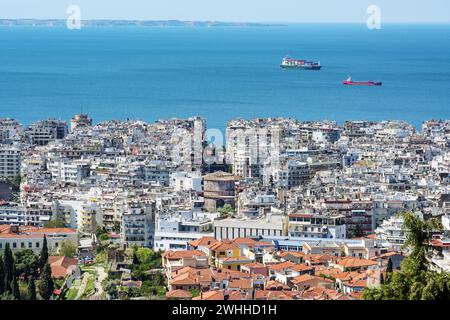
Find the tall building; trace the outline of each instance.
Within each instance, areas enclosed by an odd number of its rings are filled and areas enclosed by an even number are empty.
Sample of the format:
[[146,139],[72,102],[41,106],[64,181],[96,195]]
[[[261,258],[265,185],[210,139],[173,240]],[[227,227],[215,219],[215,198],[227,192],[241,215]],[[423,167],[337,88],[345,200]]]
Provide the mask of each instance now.
[[71,131],[73,131],[78,128],[83,127],[87,127],[92,126],[92,118],[91,118],[86,114],[81,113],[76,115],[71,119]]
[[0,147],[0,178],[6,178],[15,177],[20,175],[20,161],[21,157],[20,153],[20,149],[14,146],[5,145]]
[[234,209],[235,205],[235,183],[238,178],[231,174],[224,172],[219,171],[211,174],[206,175],[203,177],[204,183],[204,193],[205,207],[207,211],[213,212],[227,204],[231,205]]
[[42,146],[47,145],[51,141],[62,139],[67,135],[68,131],[68,127],[66,122],[64,121],[53,119],[38,121],[34,123],[25,131],[25,135],[29,143],[36,145]]
[[13,138],[22,130],[22,128],[21,124],[17,121],[13,119],[7,118],[4,118],[0,119],[0,144],[8,144],[12,143]]

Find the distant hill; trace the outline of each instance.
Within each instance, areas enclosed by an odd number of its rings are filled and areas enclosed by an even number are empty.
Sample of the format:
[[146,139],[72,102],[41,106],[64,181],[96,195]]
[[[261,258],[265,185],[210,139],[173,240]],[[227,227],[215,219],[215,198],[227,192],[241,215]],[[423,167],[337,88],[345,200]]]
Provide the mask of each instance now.
[[[224,27],[222,26],[230,27],[243,26],[247,27],[276,26],[283,26],[279,24],[272,24],[237,22],[204,21],[191,21],[169,20],[107,20],[101,19],[99,20],[82,20],[81,25],[84,27],[102,27],[125,26],[167,27],[189,26],[190,27]],[[66,19],[0,19],[0,26],[36,26],[59,27],[66,26]]]

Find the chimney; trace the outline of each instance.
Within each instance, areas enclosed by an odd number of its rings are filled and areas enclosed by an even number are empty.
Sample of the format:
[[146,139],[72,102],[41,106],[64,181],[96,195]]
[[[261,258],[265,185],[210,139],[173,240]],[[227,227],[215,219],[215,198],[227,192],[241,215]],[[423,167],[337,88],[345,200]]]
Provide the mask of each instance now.
[[15,234],[19,233],[19,226],[17,225],[11,225],[10,228],[10,232],[13,233],[17,233]]

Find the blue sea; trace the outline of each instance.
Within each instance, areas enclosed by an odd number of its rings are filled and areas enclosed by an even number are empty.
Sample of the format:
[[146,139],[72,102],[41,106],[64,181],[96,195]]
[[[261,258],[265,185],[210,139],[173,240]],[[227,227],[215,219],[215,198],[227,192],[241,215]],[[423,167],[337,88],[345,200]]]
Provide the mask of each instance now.
[[[0,27],[0,117],[12,117],[24,124],[50,117],[68,120],[75,114],[82,111],[92,116],[95,122],[111,119],[138,119],[150,122],[161,118],[199,116],[207,117],[208,127],[224,130],[227,120],[238,117],[247,118],[276,116],[310,120],[327,119],[342,122],[346,120],[374,120],[397,119],[406,120],[419,128],[422,121],[433,118],[450,119],[450,25],[383,25],[382,30],[370,30],[363,24],[307,24],[275,27],[139,27],[83,28],[79,30],[39,27]],[[323,66],[321,71],[284,70],[279,67],[282,58],[287,54],[292,57],[320,61]],[[358,81],[375,80],[383,81],[383,87],[344,86],[341,81],[350,75]]]

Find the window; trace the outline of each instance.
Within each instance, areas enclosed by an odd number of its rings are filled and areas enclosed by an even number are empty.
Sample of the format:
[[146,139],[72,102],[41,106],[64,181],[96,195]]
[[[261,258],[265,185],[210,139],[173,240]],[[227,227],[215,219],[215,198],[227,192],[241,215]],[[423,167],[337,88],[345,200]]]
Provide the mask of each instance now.
[[36,248],[39,248],[40,247],[40,243],[38,242],[36,242]]
[[32,248],[32,242],[29,242],[28,244],[28,248]]
[[13,242],[13,248],[16,248],[17,246],[16,242]]
[[21,248],[25,248],[25,243],[23,242],[21,242]]

